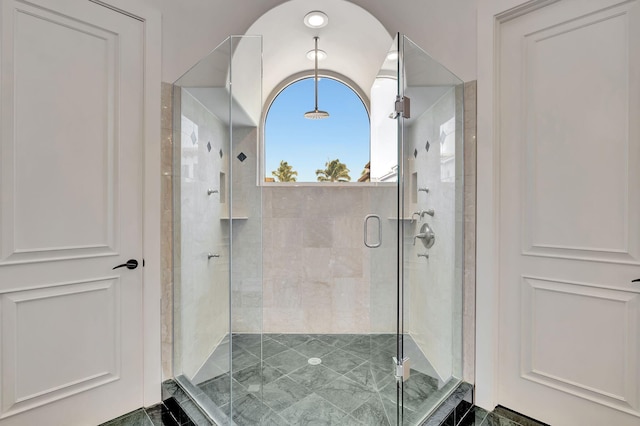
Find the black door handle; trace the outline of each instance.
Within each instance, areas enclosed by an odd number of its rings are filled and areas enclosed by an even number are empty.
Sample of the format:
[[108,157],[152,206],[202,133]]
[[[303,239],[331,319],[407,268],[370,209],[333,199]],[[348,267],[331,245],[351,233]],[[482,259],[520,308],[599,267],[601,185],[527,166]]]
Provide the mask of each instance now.
[[128,269],[132,270],[137,268],[138,264],[137,260],[133,259],[131,259],[126,262],[127,263],[121,264],[111,269],[115,269],[125,267]]
[[639,279],[635,279],[631,281],[633,282],[640,282],[640,278]]

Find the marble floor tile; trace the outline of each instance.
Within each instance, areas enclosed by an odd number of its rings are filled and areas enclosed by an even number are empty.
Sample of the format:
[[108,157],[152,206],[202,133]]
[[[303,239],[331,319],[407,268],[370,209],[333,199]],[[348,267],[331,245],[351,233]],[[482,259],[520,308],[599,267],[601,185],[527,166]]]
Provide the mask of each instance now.
[[344,425],[343,421],[347,416],[347,414],[324,399],[316,394],[312,394],[288,408],[281,413],[281,416],[292,425],[307,426],[340,426]]
[[310,395],[313,392],[305,386],[299,384],[286,376],[264,386],[263,395],[263,402],[275,411],[280,412],[299,401]]
[[293,350],[290,349],[268,358],[264,362],[268,365],[278,370],[284,374],[290,373],[308,364],[308,358]]
[[171,413],[170,410],[163,404],[161,403],[146,409],[147,414],[153,426],[181,426]]
[[313,337],[307,334],[278,334],[274,335],[270,334],[268,336],[272,339],[290,348],[294,347],[298,345],[309,341],[313,339]]
[[322,365],[323,365],[341,374],[345,374],[366,362],[365,360],[357,356],[339,349],[334,349],[333,351],[321,357]]
[[231,340],[234,346],[238,346],[244,348],[257,345],[261,343],[262,338],[262,334],[233,334]]
[[499,416],[510,420],[522,426],[549,426],[545,424],[525,416],[501,406],[497,406],[493,411],[493,413]]
[[[410,377],[407,381],[403,383],[402,401],[402,405],[413,411],[418,409],[426,399],[430,397],[437,389],[437,380],[431,377],[412,370]],[[384,397],[391,401],[396,401],[397,397],[396,383],[390,383],[379,392]]]
[[481,426],[520,426],[520,424],[513,421],[504,417],[498,415],[492,412],[487,415],[485,419],[481,424]]
[[352,417],[360,421],[363,425],[380,426],[391,426],[385,412],[384,407],[379,395],[376,394],[362,404],[351,413]]
[[273,418],[272,410],[260,401],[258,397],[252,394],[250,394],[233,401],[232,407],[233,413],[232,420],[239,426],[254,426],[263,424],[263,420],[269,418]]
[[466,415],[462,420],[458,426],[480,426],[488,415],[487,411],[479,407],[474,407],[471,412]]
[[308,341],[297,346],[293,347],[294,350],[309,358],[314,357],[320,358],[336,349],[332,346],[317,339],[313,339]]
[[[209,398],[215,404],[220,407],[230,402],[231,398],[231,394],[233,391],[234,398],[239,396],[242,393],[246,393],[246,388],[241,384],[230,377],[228,373],[223,375],[203,383],[198,386]],[[231,387],[233,382],[233,390]]]
[[320,389],[338,379],[341,375],[321,365],[307,365],[289,374],[288,377],[300,384],[315,391]]
[[232,377],[249,391],[254,392],[261,389],[264,384],[267,384],[277,379],[283,375],[283,373],[265,363],[258,363],[254,365],[233,373]]
[[348,352],[350,352],[362,358],[367,359],[371,356],[372,349],[371,346],[371,340],[367,337],[365,338],[360,338],[356,339],[351,343],[343,347],[342,349]]
[[282,352],[286,351],[288,347],[272,339],[268,338],[264,338],[262,342],[255,345],[245,347],[245,350],[258,357],[264,359],[268,358]]
[[374,379],[369,362],[366,362],[346,373],[344,376],[366,387],[371,390],[375,391],[379,390]]
[[148,416],[144,409],[139,409],[133,412],[132,412],[103,424],[100,426],[154,426],[151,420]]
[[320,389],[316,390],[316,393],[344,411],[349,412],[367,401],[377,393],[365,386],[345,377],[340,377],[325,385]]
[[238,371],[255,364],[261,360],[258,357],[242,349],[232,350],[232,366],[231,371]]
[[345,346],[353,342],[356,338],[361,337],[361,335],[351,334],[327,334],[323,335],[315,335],[314,337],[323,342],[335,347],[340,348]]

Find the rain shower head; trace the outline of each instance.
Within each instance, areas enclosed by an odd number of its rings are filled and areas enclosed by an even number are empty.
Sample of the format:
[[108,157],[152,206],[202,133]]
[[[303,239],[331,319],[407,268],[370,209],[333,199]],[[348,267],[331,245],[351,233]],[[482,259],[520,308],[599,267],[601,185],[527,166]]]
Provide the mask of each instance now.
[[305,112],[304,117],[308,119],[320,119],[327,118],[329,117],[329,113],[325,111],[321,111],[317,109],[313,111]]
[[304,117],[308,119],[315,119],[313,120],[328,118],[330,113],[318,109],[318,41],[319,37],[314,37],[315,44],[314,53],[315,51],[314,58],[315,62],[314,73],[315,95],[315,108],[313,111],[309,111],[304,114]]

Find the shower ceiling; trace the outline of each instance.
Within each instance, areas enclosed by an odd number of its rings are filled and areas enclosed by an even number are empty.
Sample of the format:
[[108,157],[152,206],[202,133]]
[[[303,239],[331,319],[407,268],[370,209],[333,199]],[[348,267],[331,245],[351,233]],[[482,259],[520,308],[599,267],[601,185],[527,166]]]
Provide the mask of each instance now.
[[374,16],[355,4],[342,0],[322,0],[322,11],[331,18],[327,26],[320,28],[308,28],[302,20],[313,8],[307,0],[292,0],[270,10],[252,24],[246,35],[263,35],[263,101],[268,102],[273,91],[281,88],[284,81],[305,71],[310,77],[313,73],[313,67],[305,54],[309,49],[309,40],[316,36],[321,37],[323,50],[329,53],[328,57],[321,62],[320,76],[327,71],[345,76],[355,84],[361,95],[368,96],[370,88],[393,40],[392,36]]

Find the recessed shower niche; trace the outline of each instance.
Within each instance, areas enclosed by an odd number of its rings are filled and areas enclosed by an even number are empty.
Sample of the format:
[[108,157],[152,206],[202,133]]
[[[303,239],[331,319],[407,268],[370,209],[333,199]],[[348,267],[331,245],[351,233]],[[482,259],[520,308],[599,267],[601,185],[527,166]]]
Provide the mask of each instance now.
[[[174,83],[174,274],[173,375],[182,393],[197,404],[203,416],[219,424],[304,424],[309,419],[321,419],[327,424],[421,424],[461,382],[462,229],[462,82],[404,36],[393,39],[377,22],[377,31],[384,31],[386,46],[378,49],[377,64],[366,77],[348,75],[349,63],[332,66],[331,76],[357,84],[371,114],[376,108],[371,91],[376,78],[393,81],[397,90],[382,106],[388,110],[384,119],[393,125],[393,138],[382,138],[395,157],[395,177],[386,181],[359,183],[308,183],[297,185],[270,184],[262,182],[262,127],[268,106],[290,71],[270,70],[278,66],[268,36],[233,36],[223,43]],[[298,78],[314,70],[305,57],[310,39],[306,31],[324,31],[322,46],[332,58],[330,28],[340,25],[339,10],[368,22],[376,19],[349,2],[330,1],[325,11],[330,23],[319,30],[299,29],[306,36]],[[280,7],[300,14],[300,24],[308,11],[304,2],[292,1]],[[266,25],[268,14],[254,25],[257,34]],[[368,235],[380,236],[378,244],[364,245]],[[400,109],[405,98],[411,98],[411,111]],[[443,139],[426,150],[423,141]],[[208,187],[220,191],[208,196]]]

